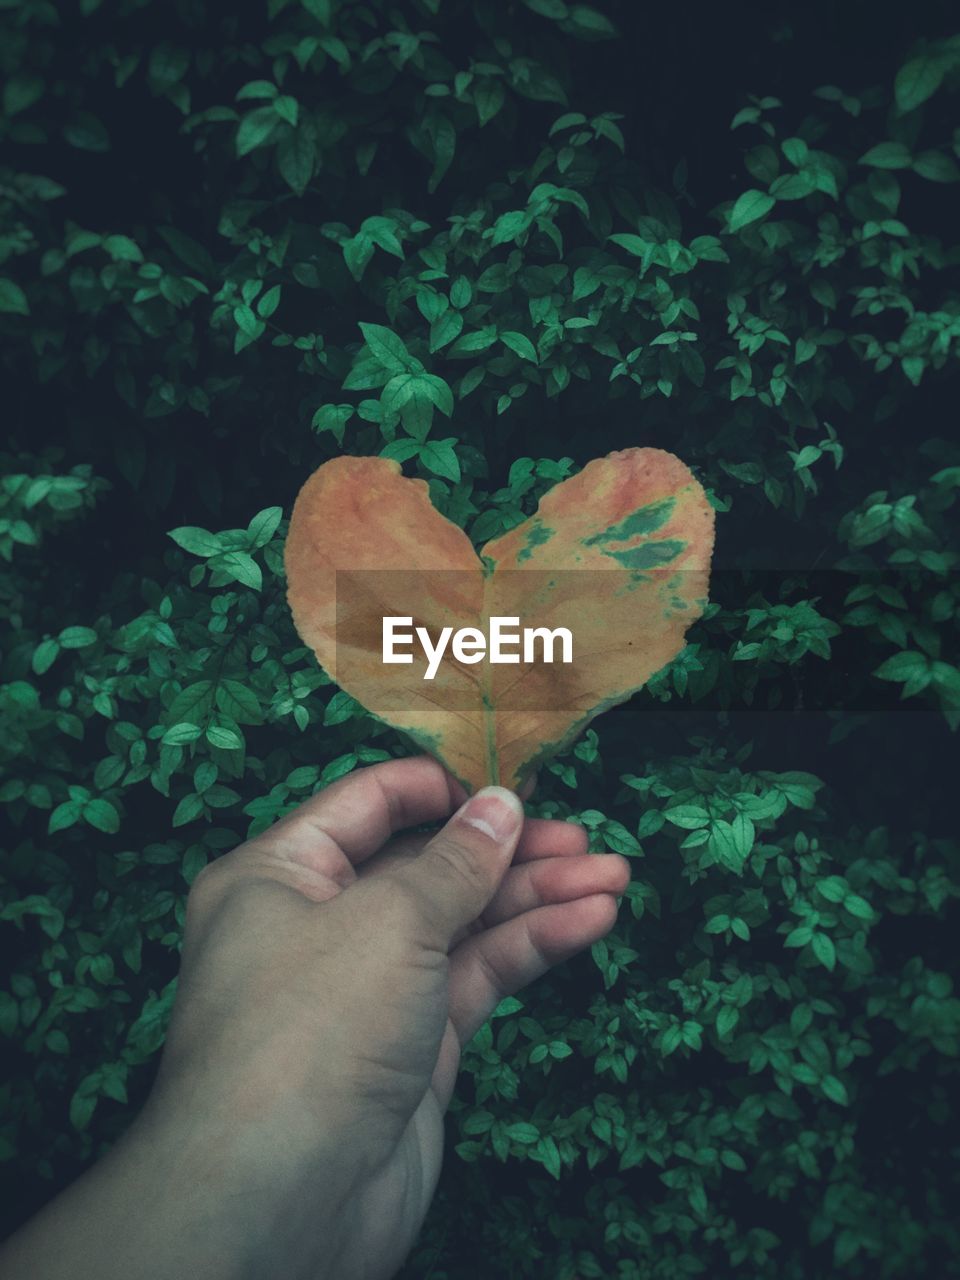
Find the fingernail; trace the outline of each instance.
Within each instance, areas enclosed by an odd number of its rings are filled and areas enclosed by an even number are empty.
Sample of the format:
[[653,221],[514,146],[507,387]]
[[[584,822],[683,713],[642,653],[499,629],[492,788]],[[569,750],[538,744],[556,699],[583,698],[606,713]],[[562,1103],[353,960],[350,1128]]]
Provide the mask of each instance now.
[[511,790],[491,785],[480,790],[467,801],[458,815],[459,820],[479,830],[492,839],[502,841],[511,838],[523,822],[523,810],[521,802]]

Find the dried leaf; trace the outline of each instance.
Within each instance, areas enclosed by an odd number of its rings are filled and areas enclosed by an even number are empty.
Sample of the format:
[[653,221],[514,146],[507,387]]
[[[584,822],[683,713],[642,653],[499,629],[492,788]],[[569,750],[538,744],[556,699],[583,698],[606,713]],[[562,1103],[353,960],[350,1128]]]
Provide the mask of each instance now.
[[[685,633],[706,602],[713,537],[713,513],[702,488],[681,460],[660,449],[624,450],[595,461],[544,495],[536,515],[476,553],[466,534],[434,510],[425,481],[403,478],[399,464],[391,459],[340,457],[325,464],[308,479],[295,503],[285,550],[289,601],[298,632],[333,679],[372,713],[411,736],[471,789],[494,781],[516,789],[539,761],[563,749],[600,712],[627,699],[682,650]],[[491,617],[519,618],[521,628],[567,628],[573,636],[573,663],[520,661],[513,665],[459,662],[448,649],[432,680],[423,679],[428,662],[416,644],[410,665],[383,664],[383,617],[409,617],[436,641],[443,627],[474,627],[487,636]]]

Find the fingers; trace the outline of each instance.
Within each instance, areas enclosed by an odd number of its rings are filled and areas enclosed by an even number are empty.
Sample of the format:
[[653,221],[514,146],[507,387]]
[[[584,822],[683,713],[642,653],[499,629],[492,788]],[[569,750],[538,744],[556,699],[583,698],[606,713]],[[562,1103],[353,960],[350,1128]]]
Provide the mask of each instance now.
[[632,875],[626,859],[616,854],[587,854],[589,855],[548,858],[511,868],[483,915],[484,926],[490,927],[507,921],[518,915],[541,906],[566,902],[601,892],[619,895],[625,891]]
[[394,832],[424,823],[445,819],[457,806],[465,793],[436,760],[424,756],[393,760],[359,770],[333,783],[250,842],[269,846],[271,852],[329,874],[327,863],[336,859],[341,851],[351,863],[362,862],[384,844]]
[[447,951],[457,933],[482,914],[491,901],[512,860],[523,826],[523,806],[515,794],[501,787],[487,787],[475,793],[438,834],[431,839],[420,855],[389,873],[394,891],[407,899],[414,910],[413,926],[423,947]]
[[527,818],[514,860],[515,864],[546,857],[581,855],[587,852],[589,840],[586,830],[581,826],[562,820]]
[[619,895],[625,892],[632,874],[627,860],[616,854],[590,854],[547,858],[521,865],[515,860],[480,919],[461,929],[454,936],[451,946],[456,948],[465,938],[539,907],[566,902],[601,892]]
[[[467,799],[463,787],[433,758],[422,756],[388,761],[359,770],[335,782],[255,838],[259,843],[269,843],[273,852],[310,865],[314,870],[317,859],[326,860],[331,840],[353,864],[363,862],[399,830],[445,819]],[[574,849],[577,837],[564,833],[553,853]],[[530,856],[542,856],[538,851],[545,848],[541,831],[534,836]],[[536,779],[530,779],[522,792],[531,792]],[[562,824],[573,832],[579,830],[571,824]]]
[[450,957],[449,994],[449,1016],[463,1045],[471,1038],[501,1000],[535,980],[551,967],[569,958],[608,933],[616,921],[617,905],[614,897],[607,893],[596,893],[571,902],[542,906],[468,938],[457,947]]
[[[344,854],[349,864],[361,864],[398,830],[444,820],[467,799],[464,789],[436,760],[423,756],[388,761],[359,770],[327,787],[254,839],[252,844],[315,872],[346,882],[353,878],[343,860]],[[551,850],[541,820],[531,820],[519,853],[522,859],[569,852],[583,852],[578,843],[585,838],[573,824],[550,823],[551,828],[565,828]],[[530,794],[536,779],[529,779],[521,794]]]
[[[585,854],[588,847],[588,838],[584,828],[559,820],[527,818],[513,860],[514,865],[531,861],[557,857],[571,857]],[[427,833],[412,832],[395,838],[376,856],[359,865],[357,874],[362,878],[380,874],[389,868],[404,864],[419,856],[431,838]]]

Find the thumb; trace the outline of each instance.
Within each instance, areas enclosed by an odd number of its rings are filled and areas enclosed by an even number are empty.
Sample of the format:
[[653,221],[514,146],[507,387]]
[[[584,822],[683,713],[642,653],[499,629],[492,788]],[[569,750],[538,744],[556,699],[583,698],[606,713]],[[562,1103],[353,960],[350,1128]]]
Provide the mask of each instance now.
[[456,812],[446,825],[424,848],[423,852],[397,872],[397,879],[409,887],[421,909],[422,929],[421,939],[428,945],[447,948],[459,930],[473,922],[489,905],[511,863],[523,825],[523,804],[513,792],[497,785],[480,789]]

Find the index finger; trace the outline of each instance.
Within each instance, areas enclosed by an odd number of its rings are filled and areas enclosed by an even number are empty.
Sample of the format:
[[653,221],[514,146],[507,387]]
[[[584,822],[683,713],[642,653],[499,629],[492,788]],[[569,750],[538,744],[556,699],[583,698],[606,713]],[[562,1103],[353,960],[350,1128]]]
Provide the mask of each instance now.
[[463,787],[435,760],[427,756],[389,760],[357,770],[333,783],[256,837],[254,842],[269,842],[273,851],[294,861],[316,866],[318,855],[328,851],[331,843],[344,853],[351,863],[360,863],[378,850],[393,834],[404,829],[446,818],[467,798]]

